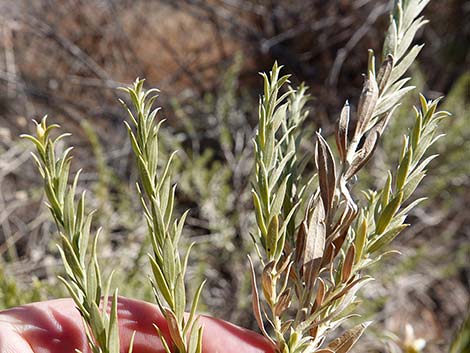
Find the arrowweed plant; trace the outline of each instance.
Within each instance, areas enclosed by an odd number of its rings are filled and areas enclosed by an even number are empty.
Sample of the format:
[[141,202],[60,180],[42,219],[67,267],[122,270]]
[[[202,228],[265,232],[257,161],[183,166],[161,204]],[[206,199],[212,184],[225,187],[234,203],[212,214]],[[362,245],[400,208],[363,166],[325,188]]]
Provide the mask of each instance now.
[[[126,124],[134,154],[136,155],[138,168],[142,183],[142,187],[137,186],[147,224],[153,252],[149,257],[154,277],[151,283],[154,290],[156,300],[159,307],[168,323],[170,335],[178,353],[186,353],[201,352],[202,332],[202,327],[197,328],[197,320],[195,314],[199,298],[204,282],[198,287],[191,306],[190,314],[187,321],[184,316],[186,305],[186,292],[184,280],[191,244],[182,261],[179,254],[179,241],[188,211],[179,219],[173,220],[174,205],[176,186],[171,184],[171,165],[174,153],[170,155],[162,171],[158,171],[158,131],[163,120],[156,124],[156,118],[159,108],[153,109],[153,104],[157,96],[158,89],[143,90],[144,80],[137,80],[132,87],[123,89],[131,98],[136,112],[135,116],[125,103],[121,101],[128,112],[134,129],[127,123]],[[164,337],[159,333],[167,353],[171,353],[171,343],[165,341]],[[190,333],[188,340],[186,333]]]
[[[377,190],[355,190],[355,183],[361,170],[371,158],[393,114],[406,94],[415,87],[406,85],[410,79],[403,77],[420,52],[422,45],[411,46],[416,33],[426,22],[420,14],[430,0],[396,0],[380,58],[370,49],[367,72],[356,110],[347,101],[340,112],[334,139],[335,150],[319,131],[308,137],[301,125],[309,114],[305,107],[310,97],[304,84],[294,89],[288,85],[290,75],[281,75],[282,66],[275,63],[269,74],[263,74],[264,90],[259,102],[257,130],[254,139],[254,174],[251,190],[257,227],[251,234],[259,260],[253,262],[250,257],[253,312],[261,332],[279,353],[345,353],[353,346],[370,322],[361,323],[338,335],[336,330],[350,318],[357,315],[357,292],[372,279],[364,271],[388,253],[386,246],[405,228],[407,213],[423,199],[408,201],[426,173],[426,167],[436,156],[427,156],[426,151],[440,136],[436,131],[439,123],[448,113],[437,109],[439,100],[428,101],[423,95],[414,113],[414,126],[404,136],[398,166],[387,173],[383,187]],[[130,97],[130,106],[121,100],[131,120],[126,125],[140,178],[137,186],[151,248],[149,259],[153,275],[151,282],[156,302],[167,321],[171,340],[166,340],[157,326],[157,331],[167,352],[194,353],[202,351],[202,328],[198,323],[196,312],[204,281],[198,286],[190,305],[188,317],[184,314],[188,304],[185,276],[191,245],[184,255],[180,254],[180,239],[188,211],[178,218],[174,213],[176,186],[172,182],[174,152],[163,164],[159,159],[159,130],[163,120],[157,121],[158,108],[153,108],[158,89],[143,90],[144,80],[137,79],[131,87],[121,89]],[[51,139],[50,134],[57,125],[48,125],[45,117],[36,127],[36,136],[24,135],[36,145],[37,153],[34,157],[43,178],[49,208],[59,230],[58,242],[66,274],[62,280],[76,304],[84,321],[90,346],[94,353],[119,353],[117,329],[117,288],[112,297],[109,313],[107,309],[111,275],[104,286],[97,258],[98,233],[90,239],[92,212],[85,212],[85,194],[75,202],[75,195],[79,172],[69,185],[70,147],[57,157],[56,146],[67,134]],[[314,156],[302,152],[301,144],[315,139]],[[255,265],[260,261],[261,275],[257,277]],[[309,161],[313,159],[315,168],[312,173]]]
[[99,233],[99,228],[92,241],[91,254],[89,248],[92,218],[94,211],[86,212],[85,207],[85,191],[75,203],[76,188],[79,179],[80,171],[77,172],[70,186],[69,177],[71,162],[70,154],[72,147],[67,148],[60,156],[56,156],[56,147],[59,141],[70,134],[65,133],[53,139],[49,135],[58,125],[48,125],[46,116],[36,126],[36,136],[21,135],[33,142],[36,148],[37,154],[32,154],[42,177],[44,181],[44,187],[48,202],[48,206],[59,231],[58,245],[65,269],[66,278],[60,277],[74,301],[85,323],[86,333],[90,347],[93,353],[120,353],[117,316],[117,298],[118,290],[116,289],[112,298],[110,314],[107,310],[108,295],[112,277],[112,273],[108,278],[104,287],[101,272],[97,258],[97,244]]
[[[356,111],[355,129],[349,129],[351,109],[347,101],[339,116],[335,137],[338,157],[334,156],[330,146],[320,133],[316,132],[315,163],[317,172],[307,177],[298,177],[302,169],[293,171],[285,166],[302,165],[303,158],[298,148],[302,135],[298,129],[287,127],[299,120],[303,113],[289,114],[293,109],[293,102],[305,99],[303,86],[296,91],[289,88],[283,94],[281,89],[288,81],[288,75],[280,76],[280,68],[276,63],[269,76],[264,74],[264,94],[260,101],[258,130],[255,139],[256,166],[253,195],[258,231],[254,236],[256,244],[265,251],[258,251],[262,267],[261,283],[263,301],[258,294],[255,272],[252,265],[253,299],[253,310],[261,331],[275,346],[277,352],[347,352],[369,324],[364,322],[348,330],[334,340],[328,341],[331,333],[355,313],[357,291],[372,279],[361,272],[386,254],[383,249],[408,225],[404,223],[408,212],[423,199],[405,204],[425,175],[425,168],[435,156],[424,157],[427,150],[441,135],[436,135],[437,123],[449,113],[437,111],[438,100],[428,101],[420,95],[420,108],[415,108],[415,123],[413,128],[404,138],[399,164],[394,172],[389,171],[382,190],[363,191],[364,200],[361,204],[355,199],[353,182],[358,173],[371,158],[379,140],[401,99],[414,87],[405,85],[410,78],[402,78],[423,46],[410,46],[417,31],[426,21],[419,15],[429,1],[396,1],[384,44],[381,62],[377,71],[375,54],[370,49],[368,70]],[[264,317],[272,329],[265,329]],[[298,142],[289,144],[289,139]]]

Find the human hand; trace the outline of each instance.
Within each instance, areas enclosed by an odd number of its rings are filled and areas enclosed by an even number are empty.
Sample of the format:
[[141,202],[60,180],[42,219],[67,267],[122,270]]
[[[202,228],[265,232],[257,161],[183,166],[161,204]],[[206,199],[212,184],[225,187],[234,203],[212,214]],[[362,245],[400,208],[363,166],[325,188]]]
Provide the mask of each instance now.
[[[81,318],[71,299],[59,299],[29,304],[0,312],[0,353],[75,353],[75,349],[79,349],[84,353],[90,353]],[[155,305],[144,302],[121,297],[118,301],[118,311],[121,348],[121,352],[127,352],[131,336],[135,330],[134,353],[163,353],[164,350],[153,324],[159,327],[168,341],[169,336],[165,320]],[[266,339],[257,333],[244,329],[219,319],[201,316],[198,322],[204,327],[203,342],[203,353],[272,353],[273,349]]]

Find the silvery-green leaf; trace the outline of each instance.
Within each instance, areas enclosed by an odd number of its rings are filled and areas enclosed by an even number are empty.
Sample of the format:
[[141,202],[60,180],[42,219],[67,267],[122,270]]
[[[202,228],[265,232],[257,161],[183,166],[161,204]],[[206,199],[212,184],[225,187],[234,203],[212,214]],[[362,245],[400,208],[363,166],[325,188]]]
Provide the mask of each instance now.
[[274,160],[275,160],[275,142],[276,144],[275,137],[275,131],[270,129],[268,129],[266,136],[266,138],[263,150],[263,160],[264,164],[268,167],[272,165]]
[[[106,281],[106,282],[102,296],[102,314],[103,316],[107,315],[105,314],[108,306],[109,296],[109,291],[110,293],[112,279],[114,275],[115,271],[113,270],[108,277]],[[97,298],[97,301],[101,300],[101,293],[99,298]]]
[[181,236],[186,219],[189,213],[189,210],[188,210],[184,212],[177,223],[177,227],[174,235],[174,239],[173,243],[177,245]]
[[[78,203],[76,211],[74,225],[75,223],[74,234],[78,234],[80,233],[83,226],[83,222],[85,215],[85,190],[81,195],[81,196]],[[80,242],[79,244],[80,239],[78,239],[78,247],[77,251],[80,252]]]
[[93,335],[100,346],[105,347],[107,342],[106,337],[106,328],[104,325],[98,305],[94,302],[91,302],[89,308],[90,312],[90,321],[89,323],[92,329]]
[[179,273],[176,277],[174,294],[175,300],[175,314],[177,319],[181,321],[183,318],[184,313],[186,305],[186,295],[185,291],[184,278],[182,273]]
[[37,149],[39,154],[43,156],[45,152],[44,147],[41,141],[39,141],[36,137],[26,134],[21,134],[20,137],[26,139],[30,141],[34,144]]
[[110,318],[108,332],[108,338],[107,347],[110,353],[120,353],[120,345],[119,338],[117,310],[118,302],[117,304],[118,298],[118,290],[116,289],[114,293],[113,298],[111,304],[111,309],[109,317]]
[[399,212],[397,216],[405,216],[415,207],[422,202],[428,199],[426,198],[428,197],[423,197],[415,200],[408,205]]
[[388,29],[386,35],[383,48],[383,56],[384,58],[388,55],[390,54],[395,57],[397,48],[398,36],[396,24],[391,15],[390,20],[390,24]]
[[[62,168],[60,168],[60,172],[57,189],[57,196],[56,196],[59,200],[63,200],[65,194],[67,189],[69,175],[70,167],[70,159],[68,162],[64,164]],[[77,175],[79,174],[77,171]]]
[[377,222],[376,229],[377,234],[381,234],[385,231],[393,217],[395,215],[401,204],[403,196],[403,192],[400,192],[399,194],[395,196],[392,200],[385,208],[382,212]]
[[[390,223],[388,227],[388,229],[392,229],[401,225],[404,224],[407,217],[407,214],[404,213],[402,209],[401,211],[396,214]],[[374,239],[378,237],[378,235],[377,234],[374,238]]]
[[183,334],[186,335],[189,328],[193,326],[193,322],[195,321],[195,316],[200,297],[204,286],[206,282],[205,279],[198,287],[193,297],[193,300],[191,305],[190,312],[188,319],[184,328]]
[[163,179],[161,183],[161,187],[159,190],[159,206],[164,213],[167,211],[167,206],[169,199],[171,187],[171,180],[170,175],[167,175],[164,180]]
[[169,176],[170,171],[170,167],[171,167],[173,163],[173,159],[175,158],[177,151],[173,151],[168,158],[162,173],[160,174],[159,179],[161,180],[159,184],[158,182],[157,189],[157,191],[160,191],[161,188],[164,180]]
[[373,253],[378,250],[382,249],[383,247],[387,245],[400,233],[406,228],[410,225],[407,224],[403,224],[391,229],[386,232],[373,242],[372,242],[368,248],[368,252]]
[[73,234],[74,229],[74,225],[75,213],[73,202],[74,200],[74,196],[71,189],[66,192],[63,208],[63,213],[64,227],[67,234]]
[[431,161],[435,159],[435,158],[439,155],[435,154],[428,157],[421,162],[417,165],[413,166],[413,171],[410,176],[410,180],[414,175],[421,173],[421,171],[425,171],[424,168],[426,168]]
[[188,349],[187,353],[196,353],[196,352],[198,348],[198,338],[200,327],[197,330],[193,327],[190,331],[188,346]]
[[142,156],[137,156],[139,164],[139,170],[140,170],[143,187],[147,195],[153,195],[153,181],[151,175],[149,171],[146,163]]
[[133,331],[129,344],[129,348],[128,353],[133,353],[133,350],[135,338],[136,331]]
[[167,280],[168,285],[171,290],[175,284],[176,277],[175,264],[174,256],[175,250],[173,244],[170,238],[166,237],[164,241],[162,249],[163,265],[162,272]]
[[66,279],[60,276],[58,276],[58,279],[64,284],[67,289],[68,292],[74,301],[75,304],[79,309],[81,313],[88,313],[86,309],[84,307],[82,303],[82,301],[78,296],[76,290],[70,285]]
[[63,263],[64,268],[67,275],[69,277],[73,279],[74,277],[74,273],[72,269],[69,264],[68,265],[67,259],[63,250],[62,247],[57,244],[56,244],[61,258]]
[[430,1],[431,0],[422,0],[418,1],[408,1],[408,5],[404,14],[402,23],[403,27],[404,28],[408,28],[416,17],[420,16],[419,15],[427,5]]
[[[277,131],[281,125],[282,121],[286,120],[286,114],[289,103],[284,103],[284,104],[279,107],[278,107],[273,116],[272,121],[273,131]],[[291,94],[292,92],[288,93]]]
[[158,326],[155,324],[153,324],[154,327],[157,332],[158,336],[160,339],[162,343],[163,347],[165,351],[165,353],[173,353],[171,349],[169,347],[168,342],[167,342],[165,337]]
[[359,226],[357,231],[356,233],[355,240],[356,254],[355,263],[358,263],[362,258],[363,251],[366,243],[367,237],[367,220],[365,217],[361,217],[360,221],[358,222]]
[[173,186],[170,191],[168,199],[168,203],[167,203],[165,212],[164,216],[164,220],[166,224],[170,224],[173,214],[175,197],[176,189],[176,185],[173,185]]
[[269,179],[269,190],[273,190],[276,185],[277,184],[280,177],[283,173],[285,171],[285,167],[287,163],[291,160],[294,155],[294,152],[288,152],[279,163],[275,170],[271,175]]
[[127,122],[124,122],[128,131],[128,135],[130,139],[131,145],[133,149],[135,155],[138,156],[142,155],[142,152],[140,148],[135,135],[133,132],[131,127],[130,126]]
[[203,351],[202,343],[203,333],[203,327],[200,327],[198,330],[198,335],[197,346],[196,353],[202,353]]
[[402,77],[403,75],[409,68],[415,60],[418,55],[423,47],[425,45],[415,45],[401,60],[393,69],[391,73],[389,81],[390,83],[394,83]]
[[156,283],[158,287],[159,292],[161,293],[169,305],[173,308],[174,304],[173,298],[171,294],[170,289],[160,268],[153,257],[149,255],[149,257],[151,264],[152,269]]
[[186,272],[187,265],[192,248],[194,246],[195,242],[191,242],[186,251],[184,258],[183,256],[183,261],[181,267],[181,273],[182,273],[184,277],[184,275]]
[[384,187],[381,194],[381,206],[383,210],[389,203],[389,198],[391,193],[392,175],[390,171],[388,171],[387,179],[385,183]]
[[396,54],[397,59],[399,59],[405,54],[412,42],[418,29],[428,22],[428,21],[423,19],[423,17],[416,19],[407,30],[404,35],[401,39],[397,49],[397,56]]
[[61,233],[60,236],[62,245],[62,249],[67,263],[73,271],[74,275],[78,277],[79,279],[83,279],[84,276],[82,266],[81,268],[80,262],[69,240],[65,235]]
[[272,215],[279,215],[281,211],[282,205],[283,205],[286,194],[286,189],[287,183],[289,179],[289,175],[285,177],[282,183],[276,193],[273,201],[271,206],[271,210],[270,210]]
[[294,215],[299,205],[299,203],[295,203],[285,218],[279,231],[280,236],[279,237],[276,247],[276,251],[274,255],[274,258],[278,260],[281,256],[284,249],[285,242],[286,238],[286,234],[287,228],[293,218]]
[[260,200],[256,192],[254,190],[252,193],[254,204],[257,223],[262,235],[266,237],[267,232],[267,228],[265,222],[264,223],[263,212],[261,206]]
[[379,100],[379,102],[377,106],[377,110],[375,111],[375,115],[379,115],[384,113],[391,109],[392,108],[409,92],[415,88],[414,86],[410,86],[403,88],[393,93],[390,93],[385,96]]
[[407,180],[408,175],[413,156],[413,152],[411,147],[409,147],[402,161],[401,161],[397,171],[396,180],[396,188],[397,190],[401,190],[405,184]]
[[86,275],[87,282],[87,286],[86,284],[87,291],[86,295],[91,299],[95,300],[97,296],[98,279],[97,278],[96,273],[96,269],[94,265],[92,260],[88,263],[87,270],[87,277]]
[[262,161],[260,161],[259,172],[259,178],[258,180],[260,192],[259,194],[263,212],[267,213],[268,202],[269,198],[269,188],[268,177],[265,165]]
[[416,121],[411,134],[411,145],[414,151],[415,150],[416,150],[421,137],[421,135],[423,128],[423,119],[421,114],[418,114],[416,120]]
[[266,243],[266,249],[269,259],[273,257],[276,251],[277,247],[277,242],[279,238],[279,229],[278,216],[274,215],[271,220],[268,226],[267,236]]
[[403,201],[406,201],[414,192],[426,174],[425,171],[422,171],[417,174],[415,174],[411,176],[406,184],[403,189]]

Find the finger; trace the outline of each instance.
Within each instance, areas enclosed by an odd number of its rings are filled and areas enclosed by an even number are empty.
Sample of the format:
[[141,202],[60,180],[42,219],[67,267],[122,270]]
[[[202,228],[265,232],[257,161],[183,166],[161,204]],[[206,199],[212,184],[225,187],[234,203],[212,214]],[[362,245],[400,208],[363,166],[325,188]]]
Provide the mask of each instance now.
[[[50,301],[31,304],[8,310],[0,314],[0,352],[17,353],[73,353],[75,349],[79,349],[86,353],[90,353],[80,316],[71,299],[60,299]],[[164,349],[153,326],[154,323],[160,328],[167,340],[169,340],[166,322],[156,306],[140,301],[120,297],[118,305],[118,309],[121,343],[121,352],[127,352],[130,338],[135,330],[134,353],[163,353]],[[261,336],[251,331],[233,325],[222,320],[201,316],[199,322],[204,327],[203,344],[203,353],[215,353],[219,352],[234,353],[269,353],[273,351],[269,343]]]
[[2,318],[0,316],[0,352],[5,353],[34,353],[34,352],[28,343],[9,325],[1,322]]
[[[11,351],[17,353],[45,353],[74,352],[75,348],[80,349],[87,353],[89,353],[81,319],[71,300],[67,299],[62,299],[45,302],[41,302],[17,307],[0,313],[0,332],[5,328],[9,332],[15,332],[14,340],[10,335],[2,335],[0,342],[0,352],[2,352],[5,346],[13,345],[17,349]],[[25,351],[26,344],[30,349]]]

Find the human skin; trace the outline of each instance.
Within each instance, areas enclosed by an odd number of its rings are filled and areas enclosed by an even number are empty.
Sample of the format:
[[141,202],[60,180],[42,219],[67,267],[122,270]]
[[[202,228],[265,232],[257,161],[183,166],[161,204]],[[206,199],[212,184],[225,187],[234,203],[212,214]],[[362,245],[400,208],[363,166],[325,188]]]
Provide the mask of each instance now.
[[[84,353],[92,353],[89,349],[80,316],[71,299],[59,299],[29,304],[0,312],[0,353],[75,353],[75,349],[79,349]],[[135,330],[134,353],[163,353],[164,349],[153,325],[154,323],[160,328],[167,340],[169,339],[166,322],[156,306],[145,302],[120,297],[118,301],[118,312],[121,349],[123,353],[128,351],[130,338]],[[199,321],[203,326],[203,353],[273,353],[272,347],[266,339],[258,334],[221,320],[205,316],[200,316]]]

